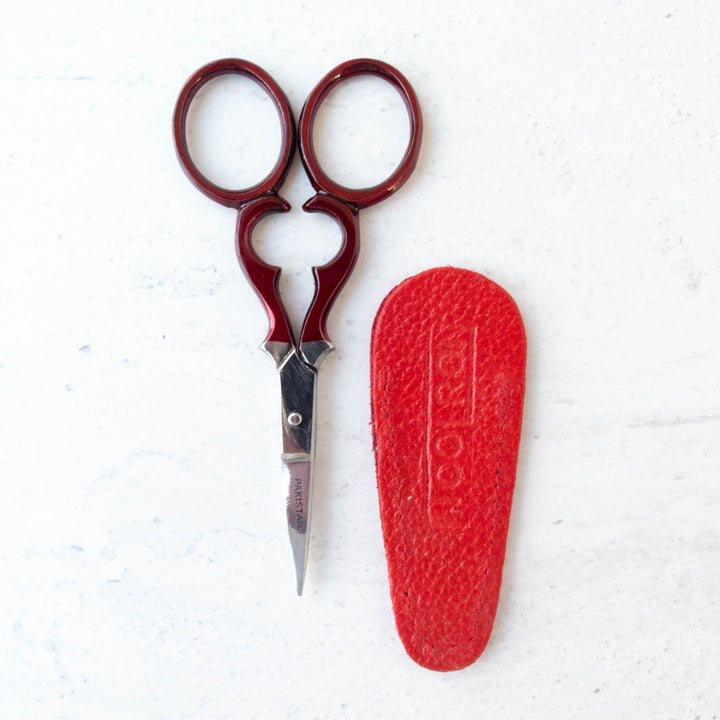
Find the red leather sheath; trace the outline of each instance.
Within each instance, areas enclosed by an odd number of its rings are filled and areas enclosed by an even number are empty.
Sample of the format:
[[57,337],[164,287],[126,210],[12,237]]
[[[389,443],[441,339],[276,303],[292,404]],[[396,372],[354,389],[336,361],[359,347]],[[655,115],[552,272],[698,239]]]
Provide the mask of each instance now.
[[372,417],[380,509],[394,614],[399,635],[410,657],[424,667],[441,671],[458,670],[474,662],[484,650],[490,635],[498,601],[519,446],[525,381],[526,339],[520,314],[512,298],[499,286],[483,276],[467,270],[445,267],[426,271],[401,283],[384,299],[374,322],[371,350]]

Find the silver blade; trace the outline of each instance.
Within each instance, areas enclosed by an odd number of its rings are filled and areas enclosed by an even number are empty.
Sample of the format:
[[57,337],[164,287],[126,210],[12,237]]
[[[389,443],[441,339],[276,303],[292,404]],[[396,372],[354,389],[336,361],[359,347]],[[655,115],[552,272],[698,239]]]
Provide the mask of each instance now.
[[288,530],[296,574],[297,594],[302,595],[308,555],[311,506],[312,478],[312,462],[310,458],[302,460],[283,461],[283,470],[288,482],[288,499],[287,510]]
[[302,594],[309,546],[314,448],[314,431],[313,416],[316,388],[317,370],[302,360],[294,349],[279,368],[282,402],[283,473],[288,489],[287,515],[289,535],[296,573],[298,595]]

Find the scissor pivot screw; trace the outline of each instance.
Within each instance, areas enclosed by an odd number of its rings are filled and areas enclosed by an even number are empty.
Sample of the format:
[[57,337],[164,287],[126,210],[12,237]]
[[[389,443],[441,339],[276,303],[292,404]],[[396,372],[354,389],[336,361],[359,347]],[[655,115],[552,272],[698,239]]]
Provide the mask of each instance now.
[[302,415],[297,412],[292,412],[288,414],[287,419],[288,424],[294,427],[299,426],[302,422]]

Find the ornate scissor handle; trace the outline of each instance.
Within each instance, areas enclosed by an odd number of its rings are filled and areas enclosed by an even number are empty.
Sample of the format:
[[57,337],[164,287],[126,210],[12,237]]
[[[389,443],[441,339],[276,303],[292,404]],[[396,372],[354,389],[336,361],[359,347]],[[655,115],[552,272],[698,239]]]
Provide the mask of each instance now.
[[[200,68],[186,82],[177,100],[173,120],[173,133],[177,155],[184,170],[191,182],[208,197],[220,204],[238,209],[245,203],[257,197],[267,194],[276,194],[283,183],[290,167],[295,147],[295,123],[287,97],[270,75],[257,65],[241,59],[228,58],[212,62]],[[217,77],[230,74],[241,75],[254,81],[266,91],[272,100],[277,110],[281,125],[281,148],[276,164],[267,176],[254,186],[237,190],[224,188],[212,182],[200,172],[190,155],[187,142],[186,124],[188,112],[193,99],[199,90],[207,83]]]
[[[334,258],[324,266],[312,268],[316,282],[314,297],[302,329],[302,343],[321,341],[329,343],[326,325],[328,314],[338,294],[351,273],[358,255],[358,210],[382,201],[399,189],[409,178],[417,163],[422,135],[422,118],[418,101],[412,86],[398,70],[383,61],[368,59],[355,59],[343,63],[326,74],[309,95],[301,113],[299,124],[299,142],[301,157],[308,176],[317,194],[302,207],[307,211],[321,211],[333,217],[340,225],[343,236],[341,248]],[[320,106],[334,87],[342,81],[360,75],[374,75],[388,80],[399,92],[407,108],[410,122],[410,139],[406,151],[397,168],[387,179],[372,187],[359,189],[348,188],[331,180],[322,169],[315,153],[313,138],[314,121]]]
[[[292,344],[292,331],[278,291],[278,283],[281,269],[264,262],[255,252],[251,244],[252,229],[259,219],[269,212],[286,212],[291,206],[277,194],[290,168],[295,147],[295,123],[287,97],[270,75],[257,65],[243,59],[227,58],[212,62],[200,68],[186,82],[177,100],[173,120],[173,133],[177,155],[188,178],[204,194],[218,203],[238,210],[237,237],[237,251],[241,267],[265,307],[269,322],[269,332],[266,340]],[[187,142],[186,124],[188,112],[193,99],[201,87],[213,79],[228,74],[241,75],[254,81],[267,92],[277,109],[281,126],[281,147],[275,166],[263,180],[248,188],[233,190],[221,187],[209,180],[196,166],[190,155]]]
[[[324,266],[314,267],[315,293],[303,325],[300,344],[321,341],[329,346],[326,324],[329,311],[352,270],[358,256],[358,210],[381,201],[402,187],[414,169],[419,155],[422,132],[422,119],[417,98],[410,84],[399,71],[381,60],[355,59],[341,64],[329,72],[311,92],[302,111],[299,125],[301,157],[308,176],[317,194],[303,205],[306,212],[321,211],[333,217],[339,223],[343,236],[341,248],[334,258]],[[266,263],[255,253],[251,243],[252,228],[267,213],[288,211],[289,205],[277,194],[289,171],[295,146],[295,124],[287,98],[275,81],[262,68],[245,60],[229,58],[211,62],[194,73],[185,84],[177,100],[173,121],[173,133],[178,157],[187,176],[198,189],[214,201],[238,210],[237,247],[240,264],[266,309],[270,326],[266,342],[293,343],[292,329],[278,292],[280,268]],[[370,188],[350,189],[332,181],[320,167],[313,145],[313,126],[318,109],[333,88],[344,80],[359,75],[375,75],[386,79],[399,91],[408,111],[410,123],[410,142],[397,168],[386,180]],[[191,157],[187,143],[186,125],[188,112],[193,99],[202,86],[213,79],[225,74],[235,74],[247,77],[260,85],[274,102],[280,119],[282,135],[280,152],[275,166],[267,176],[254,186],[237,190],[224,188],[210,181],[197,167]]]
[[[344,62],[326,74],[309,95],[301,113],[299,124],[299,142],[301,157],[307,173],[315,190],[330,195],[358,208],[367,207],[383,200],[396,191],[408,180],[416,165],[419,155],[422,136],[422,117],[417,96],[407,79],[393,66],[378,60],[363,58]],[[360,75],[373,75],[385,79],[397,89],[403,100],[408,112],[410,124],[410,137],[407,149],[397,168],[387,179],[372,187],[359,189],[348,188],[333,181],[322,170],[314,150],[313,129],[316,115],[322,103],[331,91],[341,82]]]

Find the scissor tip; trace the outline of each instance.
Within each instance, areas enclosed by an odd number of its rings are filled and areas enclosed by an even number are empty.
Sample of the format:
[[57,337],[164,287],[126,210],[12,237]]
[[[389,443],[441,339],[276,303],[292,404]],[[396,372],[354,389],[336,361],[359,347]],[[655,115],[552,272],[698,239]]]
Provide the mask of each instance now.
[[303,592],[304,582],[304,572],[298,572],[297,577],[297,583],[296,587],[298,596],[302,596]]
[[306,572],[306,565],[307,551],[304,537],[296,539],[303,542],[293,542],[293,550],[296,580],[296,585],[297,595],[301,596],[303,592],[304,583]]

